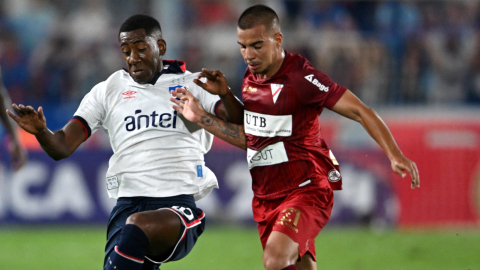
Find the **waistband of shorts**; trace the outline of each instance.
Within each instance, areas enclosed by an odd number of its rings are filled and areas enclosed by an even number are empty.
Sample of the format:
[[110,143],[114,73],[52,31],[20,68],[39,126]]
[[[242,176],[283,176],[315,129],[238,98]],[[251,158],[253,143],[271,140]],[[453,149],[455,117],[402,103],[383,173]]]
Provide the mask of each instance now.
[[117,205],[121,205],[138,204],[140,203],[145,204],[157,204],[170,203],[174,201],[178,203],[183,203],[189,205],[195,205],[195,200],[193,196],[194,195],[176,195],[178,196],[166,197],[121,197],[117,199]]

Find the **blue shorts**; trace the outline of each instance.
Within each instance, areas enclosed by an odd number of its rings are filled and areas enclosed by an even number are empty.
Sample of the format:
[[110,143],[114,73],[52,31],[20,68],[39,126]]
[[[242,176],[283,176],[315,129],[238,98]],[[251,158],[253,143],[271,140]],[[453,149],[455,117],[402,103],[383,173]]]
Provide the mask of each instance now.
[[193,196],[187,195],[178,195],[178,196],[162,198],[136,197],[126,198],[119,198],[110,215],[107,231],[107,241],[105,249],[105,255],[104,266],[108,258],[119,240],[120,232],[125,224],[128,217],[134,213],[152,210],[167,209],[177,214],[181,221],[182,225],[181,234],[174,250],[167,259],[160,261],[155,261],[147,257],[148,261],[148,265],[152,265],[152,270],[159,269],[159,265],[165,262],[178,260],[183,258],[191,251],[199,236],[203,233],[205,226],[205,214],[201,209],[197,208]]

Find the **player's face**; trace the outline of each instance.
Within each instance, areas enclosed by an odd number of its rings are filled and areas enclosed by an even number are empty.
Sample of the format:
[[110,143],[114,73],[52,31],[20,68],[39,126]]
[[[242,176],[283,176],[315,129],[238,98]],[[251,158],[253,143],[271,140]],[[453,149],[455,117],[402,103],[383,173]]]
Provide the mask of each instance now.
[[155,36],[147,36],[144,29],[138,29],[128,32],[121,32],[119,36],[119,41],[123,57],[131,76],[137,83],[144,84],[149,82],[159,73],[163,66],[162,63],[162,56],[164,53],[167,45],[163,39],[156,40]]
[[264,78],[272,77],[280,68],[283,60],[281,46],[283,39],[282,33],[274,33],[270,30],[266,30],[264,25],[260,24],[252,28],[244,30],[237,28],[238,42],[240,46],[240,51],[248,67],[252,73],[257,74]]

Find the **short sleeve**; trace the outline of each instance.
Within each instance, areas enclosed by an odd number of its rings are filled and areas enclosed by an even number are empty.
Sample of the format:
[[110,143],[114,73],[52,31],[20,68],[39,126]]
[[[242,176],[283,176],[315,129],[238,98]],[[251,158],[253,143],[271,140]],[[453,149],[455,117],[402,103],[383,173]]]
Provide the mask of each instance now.
[[200,87],[196,85],[195,86],[197,89],[198,93],[197,97],[200,101],[204,110],[212,114],[217,115],[216,111],[218,107],[221,103],[220,97],[217,95],[210,94],[209,92]]
[[73,119],[80,121],[84,126],[86,130],[89,135],[94,133],[98,129],[102,126],[103,120],[106,114],[105,104],[103,102],[105,94],[105,85],[107,83],[103,82],[96,85],[83,99],[74,115]]
[[322,72],[313,68],[308,62],[298,67],[292,76],[292,83],[300,100],[305,104],[316,105],[330,109],[334,106],[347,89],[346,88],[335,83],[329,76]]

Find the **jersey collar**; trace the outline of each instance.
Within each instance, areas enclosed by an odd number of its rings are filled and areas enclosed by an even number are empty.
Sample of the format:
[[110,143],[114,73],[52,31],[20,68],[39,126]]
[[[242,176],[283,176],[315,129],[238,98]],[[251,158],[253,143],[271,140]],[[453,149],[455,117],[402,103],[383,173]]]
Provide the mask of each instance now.
[[[186,66],[185,62],[181,61],[173,60],[163,60],[163,66],[164,66],[163,70],[152,79],[149,83],[150,84],[154,86],[160,76],[164,74],[171,74],[184,73],[186,70]],[[123,68],[128,74],[128,69]]]
[[183,61],[171,60],[164,60],[163,62],[164,68],[161,72],[154,77],[149,83],[153,85],[154,85],[160,76],[164,74],[171,74],[184,73],[186,70],[186,66],[184,62]]

